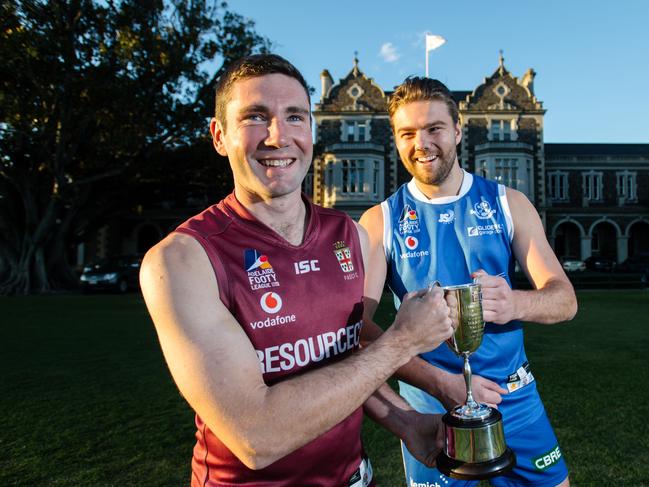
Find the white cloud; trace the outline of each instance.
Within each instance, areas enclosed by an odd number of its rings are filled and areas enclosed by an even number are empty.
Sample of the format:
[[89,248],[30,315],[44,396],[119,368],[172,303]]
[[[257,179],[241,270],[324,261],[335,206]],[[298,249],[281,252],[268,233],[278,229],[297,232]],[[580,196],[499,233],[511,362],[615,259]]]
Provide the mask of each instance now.
[[397,51],[397,49],[392,43],[388,42],[382,45],[380,49],[380,55],[386,62],[391,63],[396,62],[401,56]]

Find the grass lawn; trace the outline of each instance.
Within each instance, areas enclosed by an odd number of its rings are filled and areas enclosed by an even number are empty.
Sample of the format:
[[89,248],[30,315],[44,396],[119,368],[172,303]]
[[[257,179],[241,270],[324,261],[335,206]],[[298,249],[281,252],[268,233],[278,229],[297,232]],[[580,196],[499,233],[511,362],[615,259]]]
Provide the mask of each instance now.
[[[193,415],[172,382],[159,349],[155,334],[140,296],[80,296],[66,295],[0,299],[0,485],[105,486],[177,486],[189,484],[189,463],[194,440]],[[649,291],[624,291],[585,291],[579,293],[580,311],[574,322],[560,326],[528,325],[526,331],[527,351],[545,403],[571,470],[572,485],[649,486],[649,388],[644,382],[649,366]],[[404,485],[398,441],[368,422],[363,434],[380,486]],[[390,320],[389,304],[382,307],[385,322]]]

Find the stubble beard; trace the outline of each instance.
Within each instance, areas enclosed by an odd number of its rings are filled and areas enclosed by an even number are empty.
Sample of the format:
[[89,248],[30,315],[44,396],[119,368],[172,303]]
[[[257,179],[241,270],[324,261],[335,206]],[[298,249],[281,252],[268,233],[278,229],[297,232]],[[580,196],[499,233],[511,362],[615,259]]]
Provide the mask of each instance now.
[[407,167],[408,172],[419,182],[426,185],[440,186],[447,179],[457,158],[457,149],[453,148],[450,152],[438,154],[438,163],[436,168],[434,168],[432,172],[429,172],[420,168],[417,161],[411,161],[410,167]]

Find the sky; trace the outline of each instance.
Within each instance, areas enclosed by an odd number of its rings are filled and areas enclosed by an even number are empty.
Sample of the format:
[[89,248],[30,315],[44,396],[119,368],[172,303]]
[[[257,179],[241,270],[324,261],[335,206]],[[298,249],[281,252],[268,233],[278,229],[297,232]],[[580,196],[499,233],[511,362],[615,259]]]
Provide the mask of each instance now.
[[452,90],[473,90],[497,69],[499,52],[503,50],[505,66],[513,76],[521,78],[529,67],[535,70],[534,92],[546,110],[544,139],[546,143],[649,143],[649,0],[498,0],[395,1],[373,0],[230,0],[229,5],[232,10],[256,22],[256,31],[273,41],[273,51],[295,64],[315,91],[314,102],[321,97],[320,73],[327,68],[336,83],[352,70],[354,54],[357,50],[360,70],[389,92],[408,75],[425,75],[425,33],[440,35],[448,42],[429,54],[429,75],[441,80]]

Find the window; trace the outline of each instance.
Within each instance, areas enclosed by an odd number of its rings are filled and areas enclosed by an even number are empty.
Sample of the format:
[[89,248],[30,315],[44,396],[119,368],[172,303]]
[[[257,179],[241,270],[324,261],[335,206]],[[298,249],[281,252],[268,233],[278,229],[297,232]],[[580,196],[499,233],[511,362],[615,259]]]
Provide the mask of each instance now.
[[637,196],[636,173],[626,170],[621,172],[617,172],[617,194],[618,198],[624,199],[626,201],[637,201]]
[[490,128],[490,140],[495,141],[508,141],[512,140],[512,125],[511,120],[492,120]]
[[346,159],[342,161],[342,184],[341,191],[343,194],[358,193],[363,193],[364,177],[364,164],[362,160]]
[[355,136],[355,123],[350,123],[352,124],[347,124],[347,134],[346,141],[349,142],[354,142]]
[[585,199],[592,201],[602,201],[602,173],[600,172],[590,171],[583,174],[583,194]]
[[533,191],[534,184],[532,170],[532,159],[525,154],[509,152],[511,153],[494,153],[483,156],[476,161],[475,174],[484,178],[493,180],[499,183],[522,192],[533,202],[535,198]]
[[372,161],[372,192],[375,197],[378,197],[380,193],[380,171],[379,162],[375,160],[376,161]]
[[484,160],[480,160],[476,166],[476,174],[483,177],[488,178],[488,161],[483,159]]
[[369,134],[369,120],[364,120],[348,121],[344,120],[342,123],[342,133],[341,142],[368,142],[370,137]]
[[493,179],[498,182],[509,187],[516,189],[518,180],[517,176],[518,160],[511,158],[495,158],[494,175]]
[[325,162],[324,179],[324,183],[325,189],[328,195],[332,195],[334,191],[333,166],[334,161],[330,160]]
[[358,202],[362,201],[367,203],[381,201],[384,197],[384,161],[371,155],[353,154],[344,155],[339,159],[332,154],[328,154],[322,169],[324,176],[324,188],[322,204],[326,206],[353,201]]
[[366,139],[366,122],[364,121],[362,122],[357,122],[356,126],[358,135],[358,140],[364,142]]
[[558,201],[568,201],[568,173],[559,171],[548,172],[548,193],[550,199]]

